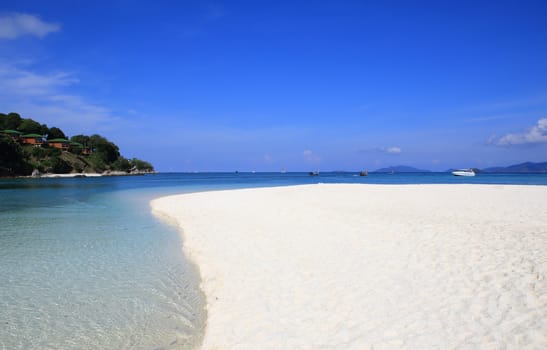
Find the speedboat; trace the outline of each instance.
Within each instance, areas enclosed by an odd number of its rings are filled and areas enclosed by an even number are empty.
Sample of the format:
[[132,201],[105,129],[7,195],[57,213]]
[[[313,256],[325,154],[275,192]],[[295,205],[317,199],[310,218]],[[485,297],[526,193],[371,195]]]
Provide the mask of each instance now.
[[452,172],[453,175],[456,176],[474,176],[476,175],[473,169],[460,169]]

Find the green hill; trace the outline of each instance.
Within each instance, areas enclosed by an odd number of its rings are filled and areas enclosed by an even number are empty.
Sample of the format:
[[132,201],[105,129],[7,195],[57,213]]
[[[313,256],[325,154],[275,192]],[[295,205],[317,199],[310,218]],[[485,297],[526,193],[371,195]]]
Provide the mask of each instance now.
[[121,155],[118,146],[104,137],[96,134],[90,136],[84,135],[76,135],[68,138],[60,128],[47,126],[31,119],[23,118],[18,113],[0,114],[0,176],[23,176],[30,175],[34,172],[63,174],[70,173],[102,173],[107,171],[122,173],[140,173],[153,172],[154,168],[150,163],[135,158],[127,159]]

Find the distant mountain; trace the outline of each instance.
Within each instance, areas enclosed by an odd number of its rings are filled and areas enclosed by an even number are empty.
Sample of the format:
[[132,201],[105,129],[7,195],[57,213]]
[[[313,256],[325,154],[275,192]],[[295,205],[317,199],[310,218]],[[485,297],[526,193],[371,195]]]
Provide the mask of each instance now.
[[523,163],[504,167],[495,167],[483,169],[482,172],[489,173],[547,173],[547,162],[538,163],[528,162]]
[[397,165],[399,166],[393,166],[385,168],[378,169],[374,172],[379,173],[392,173],[390,172],[399,173],[411,173],[426,172],[430,172],[429,170],[425,170],[419,169],[413,167],[407,166]]

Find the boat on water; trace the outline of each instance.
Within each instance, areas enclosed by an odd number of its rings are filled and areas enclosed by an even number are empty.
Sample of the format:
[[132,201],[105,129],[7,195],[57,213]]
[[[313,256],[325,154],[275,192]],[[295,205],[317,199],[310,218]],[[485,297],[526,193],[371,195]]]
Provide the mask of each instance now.
[[460,169],[452,172],[453,175],[456,176],[475,176],[476,174],[473,169]]
[[360,170],[359,176],[368,176],[368,170],[363,171],[365,172],[361,171]]
[[313,172],[309,172],[308,175],[311,176],[319,176],[319,171],[315,171]]

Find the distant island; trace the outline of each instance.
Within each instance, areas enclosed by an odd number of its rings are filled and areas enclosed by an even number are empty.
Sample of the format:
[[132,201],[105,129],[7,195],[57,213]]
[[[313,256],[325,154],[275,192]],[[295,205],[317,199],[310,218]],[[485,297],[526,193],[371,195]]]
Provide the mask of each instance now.
[[428,170],[424,170],[408,166],[405,166],[400,165],[396,166],[393,166],[385,168],[378,169],[373,172],[380,173],[412,173],[431,172]]
[[520,164],[512,165],[505,167],[497,167],[487,168],[479,171],[486,173],[547,173],[547,162],[536,163],[530,162],[526,162]]
[[32,119],[22,118],[18,113],[0,114],[0,176],[4,177],[37,175],[42,174],[98,173],[105,174],[137,174],[154,172],[154,168],[150,163],[136,158],[126,159],[120,153],[118,146],[104,137],[97,134],[89,135],[76,135],[69,138],[60,128],[47,126]]
[[[526,162],[518,164],[503,167],[492,167],[483,169],[473,168],[476,173],[547,173],[547,162],[541,162],[537,163],[531,162]],[[412,167],[408,166],[398,165],[399,166],[394,166],[378,169],[373,172],[378,173],[417,173],[430,172],[430,170],[425,170]],[[449,169],[445,172],[451,172],[458,169]]]

